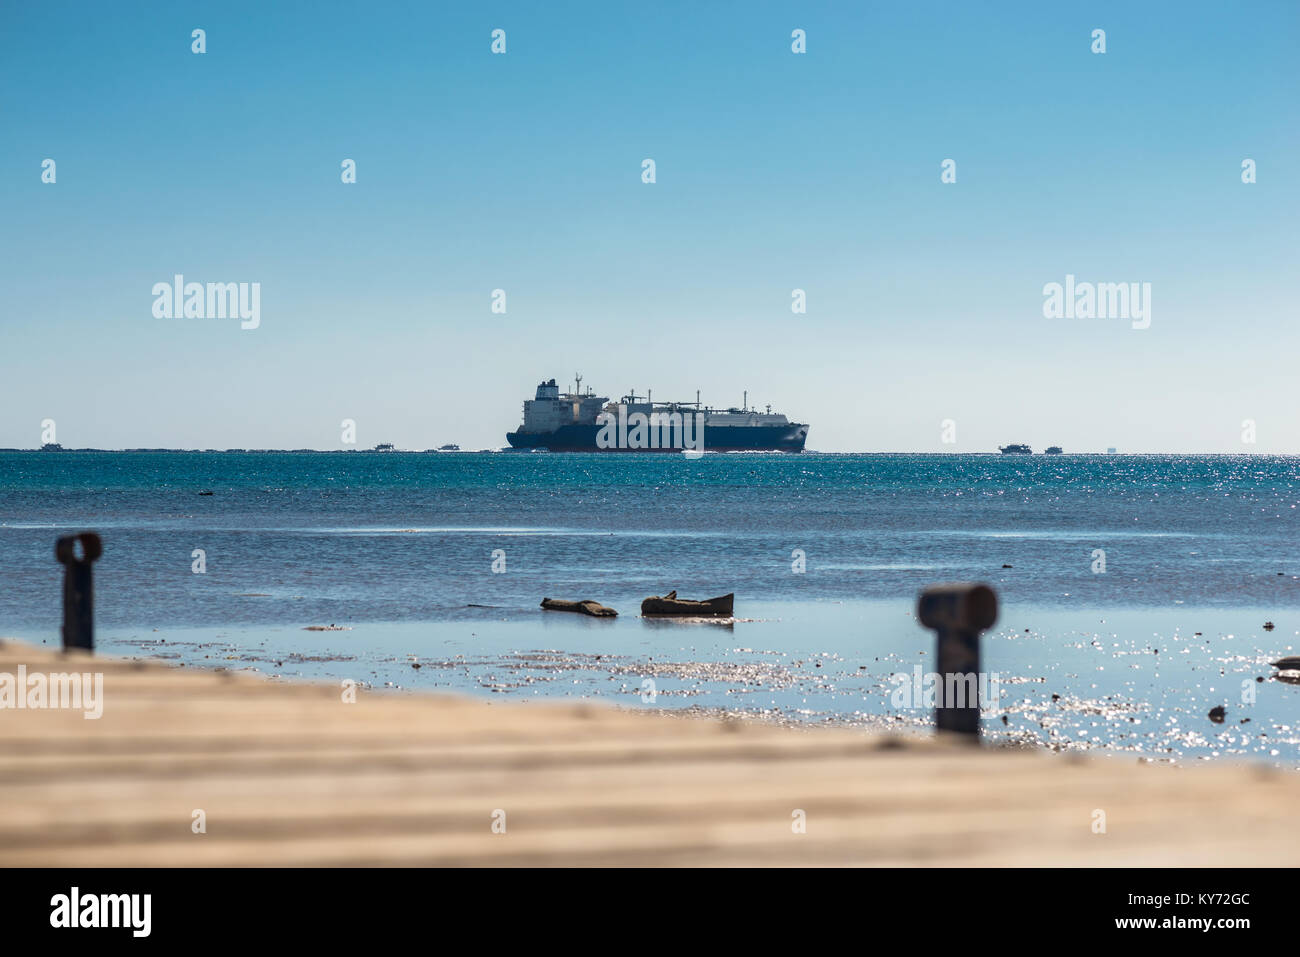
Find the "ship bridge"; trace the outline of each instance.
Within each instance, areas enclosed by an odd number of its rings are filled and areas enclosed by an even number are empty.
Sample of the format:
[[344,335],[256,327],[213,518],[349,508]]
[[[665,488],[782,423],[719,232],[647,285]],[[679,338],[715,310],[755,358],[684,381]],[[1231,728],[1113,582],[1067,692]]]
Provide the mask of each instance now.
[[566,425],[594,425],[598,415],[608,401],[608,397],[596,395],[590,387],[584,393],[580,392],[581,376],[576,375],[574,392],[562,392],[554,379],[543,381],[537,386],[534,400],[526,400],[523,404],[523,423],[519,431],[527,433],[546,433],[553,432]]

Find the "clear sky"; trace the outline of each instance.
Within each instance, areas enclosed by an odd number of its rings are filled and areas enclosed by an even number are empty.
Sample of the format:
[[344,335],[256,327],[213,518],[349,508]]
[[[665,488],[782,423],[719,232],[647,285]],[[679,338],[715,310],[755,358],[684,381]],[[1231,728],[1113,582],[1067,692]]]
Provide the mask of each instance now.
[[[811,425],[809,448],[839,451],[989,451],[1010,441],[1075,450],[1300,452],[1300,241],[1300,2],[949,3],[126,3],[21,3],[0,5],[0,446],[36,447],[46,418],[65,447],[340,447],[340,420],[356,420],[358,445],[501,447],[539,379],[583,376],[599,392],[739,404],[742,394]],[[154,318],[152,287],[180,272],[188,281],[261,283],[260,328],[244,330],[233,320]],[[1151,328],[1116,319],[1044,319],[1043,287],[1073,274],[1080,281],[1151,283]],[[791,313],[794,288],[807,291],[807,314]],[[791,53],[793,29],[806,30],[807,54]],[[341,183],[342,160],[356,160],[357,183]],[[955,420],[957,444],[941,443],[942,420]],[[207,53],[191,53],[193,29],[205,29]],[[1242,184],[1241,162],[1256,161],[1257,183]],[[490,52],[495,28],[506,30],[506,54]],[[489,309],[496,288],[506,290],[506,315]],[[957,182],[941,183],[943,160],[955,159]],[[1244,419],[1256,421],[1257,444],[1242,443]],[[656,161],[656,183],[641,182],[644,158]],[[44,159],[56,160],[56,183],[41,182]],[[1106,53],[1091,52],[1096,28],[1106,30]]]

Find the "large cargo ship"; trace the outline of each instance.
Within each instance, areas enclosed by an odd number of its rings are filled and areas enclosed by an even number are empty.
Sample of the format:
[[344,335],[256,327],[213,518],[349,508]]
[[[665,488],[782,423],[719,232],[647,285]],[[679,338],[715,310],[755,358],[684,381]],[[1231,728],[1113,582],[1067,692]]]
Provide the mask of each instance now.
[[538,384],[534,399],[524,401],[522,426],[506,435],[511,448],[580,452],[609,451],[803,451],[809,428],[808,424],[794,423],[782,414],[748,408],[747,392],[741,408],[715,409],[701,405],[698,394],[694,403],[652,401],[651,395],[629,394],[613,402],[589,389],[581,392],[581,376],[577,376],[572,392],[561,392],[554,378]]

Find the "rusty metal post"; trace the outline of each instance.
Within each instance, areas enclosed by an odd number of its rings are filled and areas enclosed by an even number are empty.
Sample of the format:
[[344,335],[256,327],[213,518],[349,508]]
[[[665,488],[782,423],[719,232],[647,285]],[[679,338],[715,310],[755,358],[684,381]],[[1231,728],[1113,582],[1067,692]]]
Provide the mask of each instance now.
[[997,620],[997,596],[991,588],[982,584],[960,583],[931,586],[922,592],[918,601],[918,617],[922,625],[937,631],[936,671],[940,683],[935,715],[937,728],[941,731],[949,731],[978,736],[981,704],[979,699],[980,665],[979,635]]
[[[103,554],[100,536],[92,532],[84,532],[77,535],[60,537],[56,542],[55,552],[57,560],[65,566],[64,593],[64,616],[62,636],[64,650],[79,649],[93,651],[94,642],[93,627],[93,585],[92,564]],[[82,555],[77,555],[77,544],[81,545]]]

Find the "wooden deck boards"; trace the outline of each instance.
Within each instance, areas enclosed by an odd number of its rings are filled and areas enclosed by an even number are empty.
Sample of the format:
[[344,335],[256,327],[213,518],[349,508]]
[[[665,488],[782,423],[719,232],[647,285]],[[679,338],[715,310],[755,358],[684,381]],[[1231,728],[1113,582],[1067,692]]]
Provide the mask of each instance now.
[[[360,691],[350,705],[336,686],[273,682],[251,676],[57,652],[6,641],[0,644],[0,672],[103,672],[104,717],[89,721],[73,710],[0,710],[0,865],[136,866],[168,865],[1291,865],[1297,860],[1300,780],[1288,773],[1235,765],[1180,769],[1117,758],[1079,759],[1060,755],[962,747],[833,729],[792,730],[759,723],[675,717],[587,704],[553,704]],[[791,830],[795,809],[806,812],[806,834]],[[196,808],[206,815],[206,834],[190,830]],[[1093,833],[1094,810],[1106,814],[1106,834]],[[493,813],[505,811],[506,833],[493,833]]]

